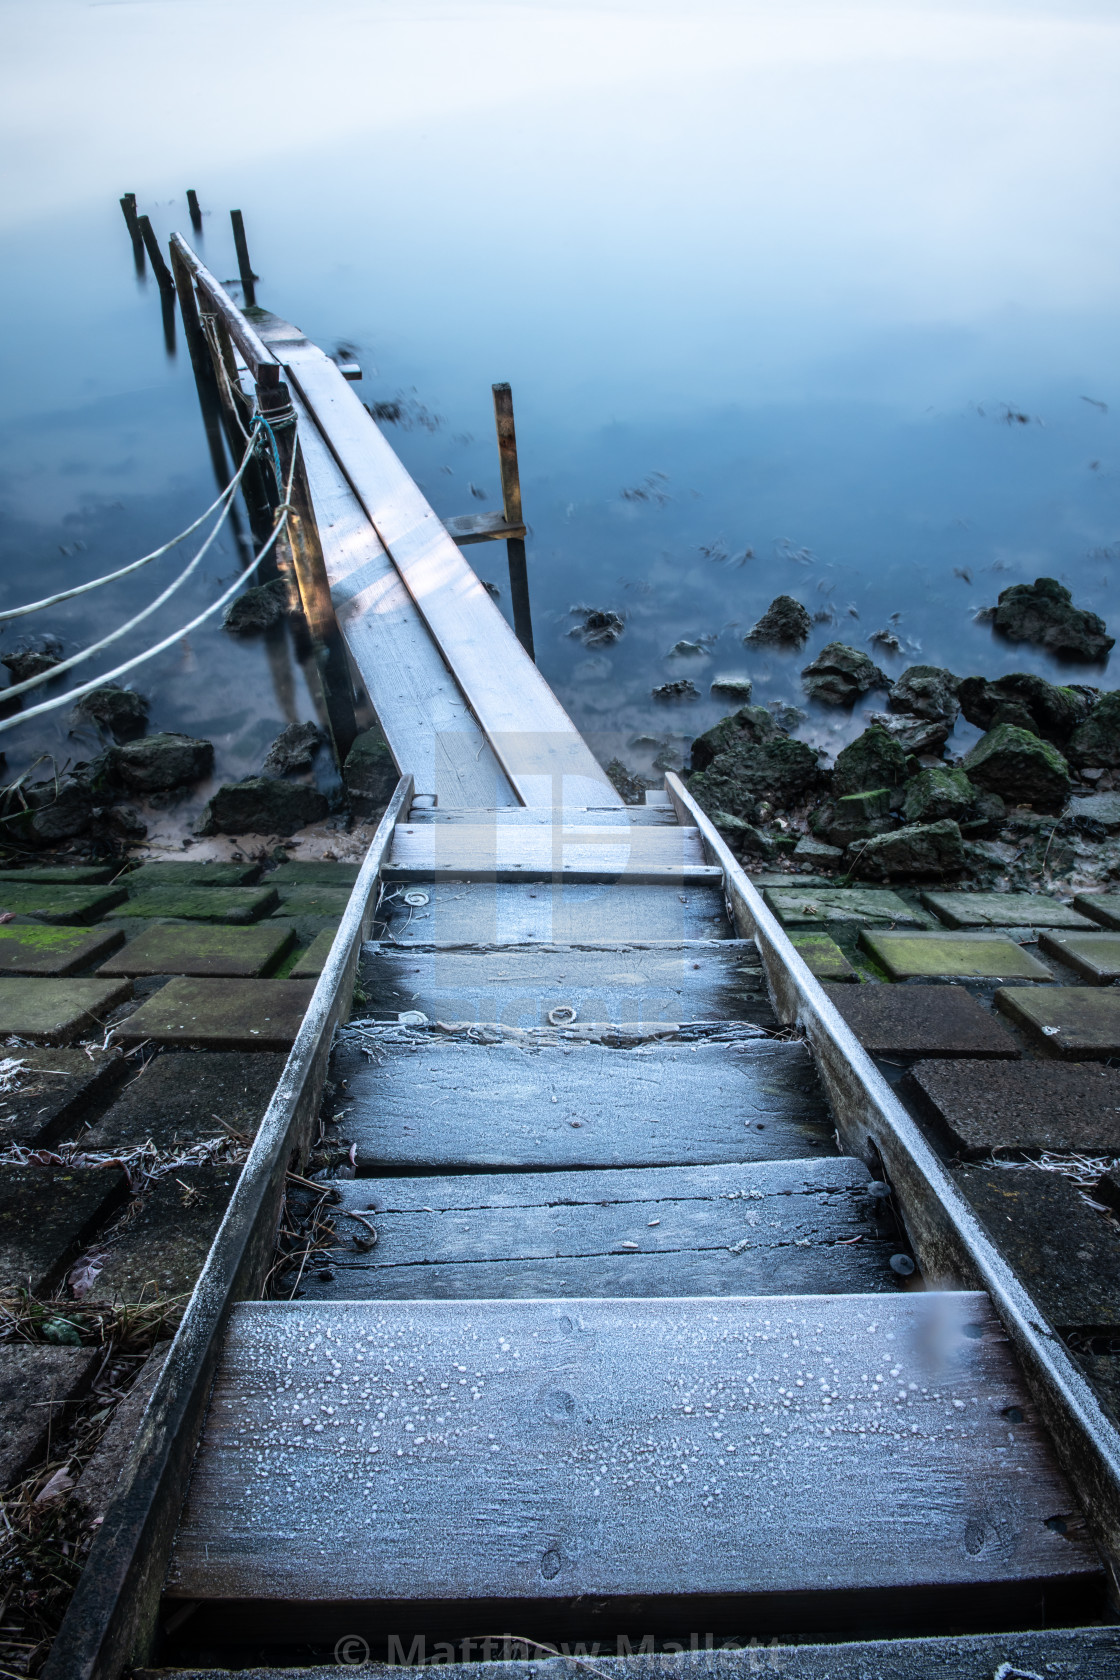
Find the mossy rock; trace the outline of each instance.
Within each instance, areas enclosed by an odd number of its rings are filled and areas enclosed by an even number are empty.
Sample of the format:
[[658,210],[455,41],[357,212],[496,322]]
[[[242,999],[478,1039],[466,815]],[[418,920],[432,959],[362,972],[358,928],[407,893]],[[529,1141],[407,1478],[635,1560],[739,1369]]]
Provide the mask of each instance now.
[[1000,724],[986,734],[964,759],[962,768],[971,782],[988,791],[997,793],[1011,803],[1029,803],[1042,810],[1059,810],[1069,797],[1071,783],[1066,760],[1053,745],[1014,725]]
[[1120,768],[1120,691],[1112,691],[1102,695],[1083,722],[1074,731],[1068,746],[1068,756],[1073,763],[1089,768]]
[[947,817],[959,821],[971,809],[977,793],[962,769],[945,766],[925,768],[907,784],[902,811],[908,824],[935,823]]
[[832,789],[837,798],[870,790],[899,787],[907,778],[907,754],[895,736],[880,724],[873,724],[838,754],[832,773]]

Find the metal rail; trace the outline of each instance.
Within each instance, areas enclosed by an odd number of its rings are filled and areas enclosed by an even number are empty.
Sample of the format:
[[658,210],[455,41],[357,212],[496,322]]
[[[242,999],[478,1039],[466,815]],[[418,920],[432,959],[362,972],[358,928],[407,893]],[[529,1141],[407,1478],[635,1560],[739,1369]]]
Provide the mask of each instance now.
[[809,969],[716,829],[677,776],[669,772],[664,780],[680,821],[698,826],[709,861],[722,867],[729,911],[738,934],[755,939],[779,1017],[803,1029],[826,1087],[844,1149],[857,1156],[896,1190],[902,1218],[924,1274],[937,1287],[980,1287],[987,1291],[1019,1358],[1062,1465],[1083,1504],[1091,1530],[1105,1560],[1113,1603],[1120,1603],[1120,1435],[1029,1292],[988,1237],[917,1126]]
[[380,876],[396,823],[412,796],[412,776],[402,777],[371,844],[299,1032],[158,1379],[43,1674],[45,1680],[111,1680],[150,1657],[171,1545],[209,1398],[212,1380],[230,1310],[236,1301],[258,1298],[272,1262],[288,1168],[305,1155],[313,1121],[318,1114],[335,1027],[349,1012],[361,944],[370,934]]

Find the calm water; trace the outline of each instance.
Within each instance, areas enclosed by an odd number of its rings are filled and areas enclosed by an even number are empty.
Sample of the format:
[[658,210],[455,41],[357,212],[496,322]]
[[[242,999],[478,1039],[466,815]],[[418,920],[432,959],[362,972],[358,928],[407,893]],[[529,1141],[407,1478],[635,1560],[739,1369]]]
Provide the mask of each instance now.
[[[338,0],[0,0],[5,191],[0,230],[4,323],[0,409],[0,606],[48,592],[133,558],[186,524],[215,493],[185,350],[166,356],[155,283],[137,281],[117,197],[134,189],[162,235],[189,228],[183,190],[195,186],[207,213],[199,249],[220,278],[236,273],[227,209],[243,208],[262,302],[328,347],[357,351],[366,401],[402,400],[404,418],[388,435],[441,514],[499,505],[489,385],[504,377],[515,392],[539,664],[597,750],[646,768],[658,749],[630,745],[638,734],[681,744],[728,708],[707,695],[714,674],[750,674],[759,700],[799,700],[798,669],[829,639],[868,648],[890,672],[920,659],[966,672],[1058,668],[1044,653],[999,645],[973,616],[1010,583],[1049,573],[1119,626],[1120,316],[1118,217],[1120,18],[1104,3],[800,5],[795,0],[577,3]],[[315,715],[299,666],[208,626],[132,679],[153,701],[152,726],[211,736],[222,778],[251,773],[282,723]],[[0,653],[46,632],[71,652],[158,593],[181,563],[182,549],[134,580],[0,633]],[[748,652],[742,634],[779,591],[824,614],[803,657]],[[113,661],[186,622],[234,576],[240,564],[233,540]],[[16,772],[38,755],[89,757],[95,740],[61,713],[0,740]],[[618,610],[627,628],[616,647],[592,653],[568,634],[579,603]],[[803,732],[836,747],[860,721],[814,710]],[[674,676],[691,676],[703,699],[666,708],[649,691]],[[467,551],[508,602],[503,547]],[[706,640],[706,657],[668,658],[679,637]],[[867,638],[888,627],[904,653],[880,655]]]

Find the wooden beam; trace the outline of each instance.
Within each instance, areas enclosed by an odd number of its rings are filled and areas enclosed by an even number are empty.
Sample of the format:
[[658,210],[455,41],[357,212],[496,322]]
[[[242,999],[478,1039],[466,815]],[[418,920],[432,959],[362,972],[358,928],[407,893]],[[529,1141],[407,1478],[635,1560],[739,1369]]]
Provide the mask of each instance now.
[[443,521],[445,528],[460,547],[482,542],[525,536],[526,527],[522,524],[510,525],[504,513],[489,512],[481,514],[453,516]]
[[436,643],[523,803],[536,805],[599,804],[621,806],[622,800],[467,562],[337,366],[323,352],[291,329],[293,336],[276,346],[290,377],[308,407],[423,616]]
[[221,318],[232,340],[243,357],[254,379],[260,380],[262,367],[276,362],[276,358],[265,345],[233,300],[179,233],[172,233],[171,246],[179,250],[196,284],[205,295],[214,312]]

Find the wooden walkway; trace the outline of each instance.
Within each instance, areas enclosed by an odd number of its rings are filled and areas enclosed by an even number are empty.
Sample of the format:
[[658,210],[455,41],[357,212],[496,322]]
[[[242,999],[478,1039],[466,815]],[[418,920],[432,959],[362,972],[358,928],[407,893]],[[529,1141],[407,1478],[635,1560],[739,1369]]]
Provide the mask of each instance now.
[[[1028,1294],[973,1217],[950,1176],[680,781],[627,809],[340,371],[295,329],[271,316],[256,326],[290,381],[337,614],[403,776],[369,853],[292,1054],[190,1305],[46,1680],[111,1680],[157,1648],[183,1680],[226,1666],[271,1674],[317,1662],[491,1655],[521,1643],[502,1680],[529,1680],[555,1640],[616,1650],[875,1633],[869,1657],[782,1661],[789,1677],[1008,1673],[1007,1661],[954,1668],[956,1641],[928,1637],[897,1662],[887,1638],[1101,1620],[1120,1551],[1120,1463],[1115,1432]],[[334,1229],[291,1300],[263,1300],[288,1166],[306,1158],[326,1090],[349,1156],[322,1183]],[[1033,1633],[1015,1644],[1016,1660],[1103,1677],[1114,1651],[1087,1635],[1068,1657]],[[688,1668],[711,1680],[757,1672],[751,1652]],[[610,1659],[610,1680],[647,1680],[650,1657]]]

